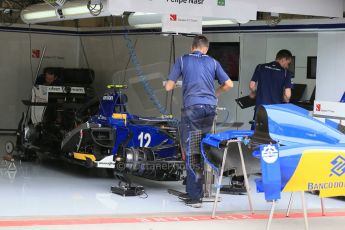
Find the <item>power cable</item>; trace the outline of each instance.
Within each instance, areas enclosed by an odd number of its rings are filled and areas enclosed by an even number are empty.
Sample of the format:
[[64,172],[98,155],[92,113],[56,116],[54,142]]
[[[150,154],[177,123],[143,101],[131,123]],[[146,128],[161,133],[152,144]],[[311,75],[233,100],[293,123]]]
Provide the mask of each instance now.
[[[127,63],[125,67],[125,69],[123,79],[122,84],[126,84],[127,82],[127,70],[131,61],[131,57],[129,56]],[[136,48],[137,43],[138,39],[136,39],[134,43],[134,48]]]
[[[173,40],[174,38],[172,37],[170,45],[169,60],[168,75],[171,70],[172,64],[172,57],[173,47],[174,49],[173,44]],[[166,109],[168,106],[168,104],[169,92],[166,92],[165,105]]]
[[123,36],[126,43],[130,59],[135,68],[136,74],[139,80],[143,86],[145,91],[149,98],[152,102],[155,107],[162,115],[166,115],[167,113],[167,109],[163,106],[155,93],[153,89],[150,85],[147,79],[141,66],[138,58],[132,41],[129,37],[129,31],[124,24],[124,18],[122,18],[123,28],[124,26],[124,32]]
[[89,0],[87,6],[87,7],[89,10],[91,14],[91,15],[95,16],[99,16],[102,12],[103,8],[103,5],[102,0],[99,1],[99,4],[92,4],[92,2],[93,1]]
[[[176,52],[175,41],[175,37],[173,34],[172,37],[173,35],[172,40],[172,45],[173,57],[173,61],[175,65],[176,57]],[[172,116],[173,112],[173,101],[174,93],[175,89],[173,89],[171,93],[170,108],[170,113]]]

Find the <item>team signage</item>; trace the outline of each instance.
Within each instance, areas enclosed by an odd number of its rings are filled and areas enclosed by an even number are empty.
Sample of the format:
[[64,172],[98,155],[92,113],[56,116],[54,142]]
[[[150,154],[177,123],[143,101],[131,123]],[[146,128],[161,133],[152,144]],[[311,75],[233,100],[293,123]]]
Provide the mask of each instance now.
[[202,19],[201,17],[197,17],[183,16],[175,14],[170,14],[168,15],[164,15],[162,19],[162,32],[175,33],[183,33],[198,34],[202,34]]

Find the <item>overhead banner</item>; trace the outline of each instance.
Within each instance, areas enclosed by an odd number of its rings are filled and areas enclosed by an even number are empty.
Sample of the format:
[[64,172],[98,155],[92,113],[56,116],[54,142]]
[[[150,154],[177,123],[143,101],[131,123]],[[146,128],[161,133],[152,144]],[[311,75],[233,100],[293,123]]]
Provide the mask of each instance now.
[[111,14],[116,15],[121,14],[126,11],[129,12],[157,13],[164,14],[170,14],[172,11],[174,14],[194,17],[213,17],[238,20],[238,22],[252,20],[256,20],[257,10],[257,5],[252,3],[247,3],[240,0],[110,0],[112,1],[107,1],[109,10]]
[[168,15],[163,15],[162,20],[162,32],[173,33],[181,33],[198,34],[202,34],[202,17],[196,17],[184,16],[177,14],[166,14]]

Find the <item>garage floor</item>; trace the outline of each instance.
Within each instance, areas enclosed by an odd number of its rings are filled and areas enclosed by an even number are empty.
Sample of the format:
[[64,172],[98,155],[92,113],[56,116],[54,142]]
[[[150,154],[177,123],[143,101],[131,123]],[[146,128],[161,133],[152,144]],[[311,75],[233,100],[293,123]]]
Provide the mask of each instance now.
[[[4,164],[0,168],[0,218],[4,221],[14,220],[17,225],[11,229],[23,229],[18,226],[26,226],[25,229],[61,229],[53,226],[27,227],[33,225],[46,225],[41,222],[26,223],[22,221],[42,219],[46,220],[66,218],[78,218],[71,227],[70,222],[58,221],[47,225],[69,225],[68,229],[110,229],[115,222],[125,229],[163,229],[182,229],[193,226],[199,229],[208,229],[215,224],[221,229],[239,227],[246,229],[265,229],[266,217],[248,217],[248,200],[246,195],[222,195],[222,200],[218,206],[219,215],[224,217],[214,222],[209,219],[213,203],[204,203],[202,208],[196,209],[185,206],[179,199],[167,193],[167,189],[171,188],[183,191],[184,186],[179,182],[156,182],[138,178],[133,178],[134,182],[144,186],[148,197],[121,197],[110,192],[110,186],[117,184],[115,179],[108,178],[103,170],[91,170],[57,161],[43,159],[35,162],[16,162],[17,171],[8,171]],[[320,217],[316,214],[316,218],[310,218],[310,225],[315,229],[324,229],[331,224],[333,229],[342,229],[345,224],[345,218],[342,214],[345,209],[345,200],[339,199],[325,199],[326,212],[339,213],[334,217]],[[250,177],[252,192],[256,214],[268,214],[270,206],[264,199],[263,194],[255,193],[254,177]],[[295,219],[276,219],[273,226],[283,229],[303,229],[303,220],[301,214]],[[308,208],[311,213],[320,213],[320,200],[316,195],[306,194]],[[290,194],[284,194],[277,207],[278,212],[282,213],[286,209]],[[295,194],[296,199],[293,205],[294,212],[301,213],[300,198],[299,194]],[[82,226],[84,220],[89,220],[93,218],[101,218],[89,223],[93,225]],[[103,218],[122,218],[123,221],[113,219],[107,222]],[[148,217],[163,217],[163,219],[156,219],[142,220]],[[12,226],[11,224],[2,224],[0,220],[0,228]],[[128,221],[125,217],[135,218],[136,221]],[[167,217],[179,217],[174,219],[164,219]],[[187,215],[191,219],[186,219]],[[170,222],[166,224],[160,222]]]

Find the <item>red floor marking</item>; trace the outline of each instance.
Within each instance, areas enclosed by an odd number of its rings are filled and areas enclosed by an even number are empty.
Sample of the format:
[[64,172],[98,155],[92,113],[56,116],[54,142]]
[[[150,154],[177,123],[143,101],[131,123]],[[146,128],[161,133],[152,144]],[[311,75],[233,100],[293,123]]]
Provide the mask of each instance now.
[[[155,217],[133,218],[82,218],[48,219],[6,220],[0,220],[0,227],[10,227],[19,226],[23,227],[28,226],[42,226],[65,225],[82,225],[107,224],[130,223],[146,223],[169,222],[184,222],[199,221],[222,220],[261,220],[269,218],[267,214],[255,214],[253,215],[238,214],[234,215],[218,215],[213,219],[209,216],[187,216],[165,217]],[[326,213],[325,217],[345,217],[345,212],[330,212]],[[323,217],[321,213],[308,213],[308,217],[313,218],[319,217]],[[292,214],[287,218],[303,218],[303,213],[297,213],[296,214]],[[273,216],[275,219],[279,219],[286,218],[284,214],[277,214]]]

